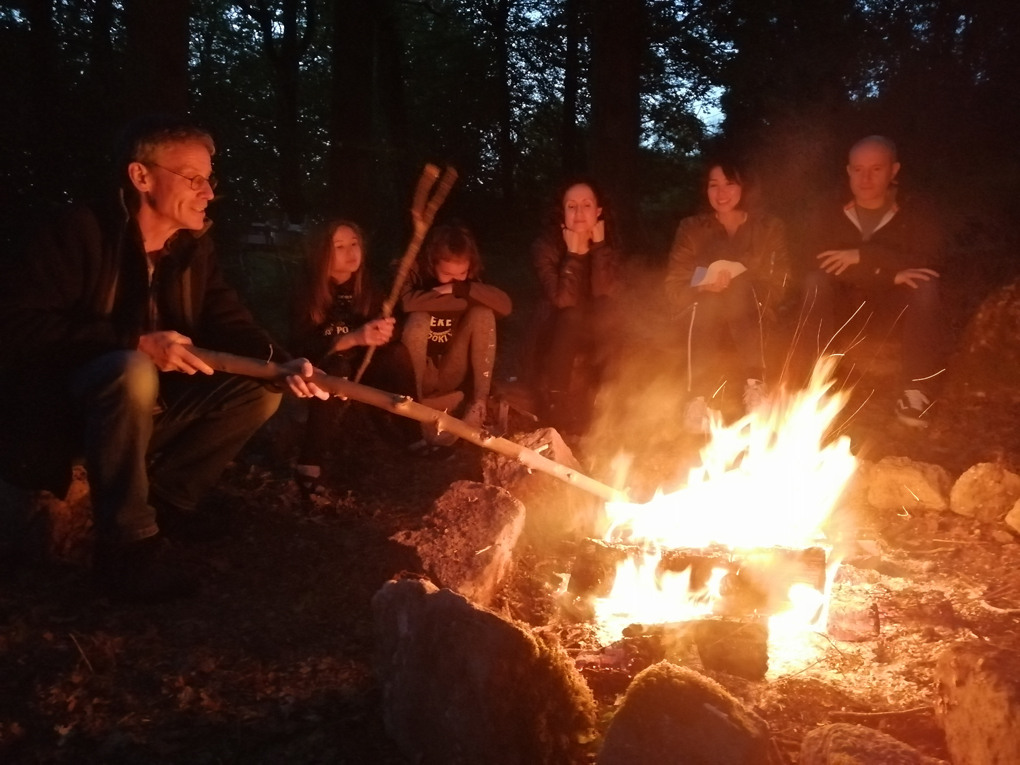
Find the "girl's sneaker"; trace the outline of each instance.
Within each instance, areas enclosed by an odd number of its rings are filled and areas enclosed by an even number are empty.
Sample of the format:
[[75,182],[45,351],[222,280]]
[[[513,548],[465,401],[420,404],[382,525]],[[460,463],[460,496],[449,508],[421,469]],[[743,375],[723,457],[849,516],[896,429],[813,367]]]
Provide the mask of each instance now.
[[710,410],[704,396],[699,396],[689,401],[685,410],[684,419],[684,428],[687,433],[697,435],[704,435],[710,432]]
[[768,387],[763,381],[755,379],[748,379],[744,391],[742,398],[745,410],[745,413],[749,414],[761,410],[767,409],[770,403],[769,391]]

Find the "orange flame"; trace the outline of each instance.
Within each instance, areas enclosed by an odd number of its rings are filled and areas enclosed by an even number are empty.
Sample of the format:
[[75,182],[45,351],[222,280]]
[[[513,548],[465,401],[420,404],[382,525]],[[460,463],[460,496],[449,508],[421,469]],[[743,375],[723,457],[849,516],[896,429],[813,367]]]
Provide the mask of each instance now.
[[[690,471],[686,487],[669,494],[659,494],[646,504],[612,503],[606,507],[611,525],[605,539],[643,543],[647,551],[643,560],[622,562],[611,595],[595,603],[597,621],[603,629],[618,636],[625,624],[681,621],[710,613],[718,592],[713,592],[726,570],[716,569],[705,590],[690,592],[690,571],[675,574],[656,572],[660,548],[725,546],[729,548],[810,547],[824,537],[821,528],[857,466],[847,436],[829,440],[830,427],[849,397],[847,392],[832,392],[834,362],[829,359],[817,363],[807,389],[791,394],[781,393],[767,409],[750,414],[729,427],[713,422],[710,443],[701,451],[702,465]],[[793,586],[790,595],[791,610],[775,618],[775,628],[792,623],[807,624],[824,612],[826,596],[810,587]]]

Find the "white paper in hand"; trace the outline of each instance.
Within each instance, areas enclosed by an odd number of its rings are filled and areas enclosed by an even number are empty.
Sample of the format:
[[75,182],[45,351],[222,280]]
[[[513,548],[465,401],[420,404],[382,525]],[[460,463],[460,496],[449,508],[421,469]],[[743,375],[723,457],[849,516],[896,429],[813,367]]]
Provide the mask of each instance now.
[[720,272],[724,270],[729,272],[731,279],[737,276],[747,270],[743,264],[737,261],[717,260],[712,263],[707,267],[697,267],[692,278],[691,285],[693,287],[715,283]]

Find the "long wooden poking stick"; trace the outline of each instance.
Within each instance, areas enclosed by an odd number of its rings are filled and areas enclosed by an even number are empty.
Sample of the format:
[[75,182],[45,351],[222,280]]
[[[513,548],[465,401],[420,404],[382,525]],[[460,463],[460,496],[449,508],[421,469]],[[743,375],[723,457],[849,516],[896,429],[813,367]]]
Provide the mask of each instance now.
[[[441,175],[436,165],[426,164],[416,188],[411,210],[414,232],[406,250],[400,261],[391,292],[382,307],[382,317],[390,318],[398,300],[427,233],[431,226],[436,214],[448,195],[458,177],[457,171],[449,166]],[[355,383],[360,382],[375,353],[375,347],[370,345],[354,378]],[[438,178],[438,187],[434,187]]]
[[[334,395],[367,404],[404,417],[435,425],[441,431],[447,431],[466,441],[516,460],[531,470],[538,470],[607,501],[623,502],[630,501],[626,494],[581,473],[542,456],[538,453],[509,440],[491,435],[443,412],[418,403],[408,397],[391,393],[316,371],[309,380],[316,385]],[[285,372],[275,363],[197,348],[188,349],[215,370],[259,379],[281,381]]]

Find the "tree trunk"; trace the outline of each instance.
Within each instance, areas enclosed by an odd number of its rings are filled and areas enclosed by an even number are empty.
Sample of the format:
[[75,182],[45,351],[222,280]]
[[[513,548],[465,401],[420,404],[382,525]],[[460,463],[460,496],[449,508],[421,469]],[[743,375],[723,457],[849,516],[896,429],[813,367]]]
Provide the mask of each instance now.
[[124,0],[125,11],[127,62],[127,79],[125,116],[129,118],[155,112],[182,115],[187,113],[189,106],[189,31],[190,3],[186,0]]
[[512,211],[515,200],[515,186],[516,148],[513,137],[513,109],[509,43],[508,37],[509,31],[510,0],[497,0],[494,16],[490,21],[492,30],[496,61],[495,84],[498,96],[499,131],[498,136],[498,147],[500,170],[500,182],[503,200],[508,206],[508,211]]
[[59,163],[63,161],[57,148],[59,144],[58,113],[59,88],[54,64],[59,56],[53,15],[54,11],[54,0],[32,0],[26,8],[30,31],[30,51],[29,74],[31,85],[32,144],[33,172],[41,198],[52,200],[58,192]]
[[[277,118],[276,133],[279,164],[279,201],[285,218],[292,223],[302,223],[306,214],[306,203],[303,188],[304,177],[300,135],[299,85],[301,77],[300,64],[314,36],[317,23],[317,0],[283,0],[281,17],[269,9],[265,0],[258,0],[254,7],[248,3],[243,4],[247,12],[260,26],[263,49],[276,74]],[[300,21],[302,4],[305,10],[304,25]]]
[[583,170],[582,154],[580,150],[577,125],[578,113],[578,92],[580,77],[580,0],[564,0],[565,26],[565,44],[563,102],[563,117],[561,137],[561,157],[563,173],[568,177],[575,175]]
[[604,187],[614,206],[619,236],[632,245],[640,247],[644,239],[640,221],[637,186],[641,122],[640,103],[640,67],[644,44],[644,20],[646,11],[644,0],[596,0],[594,7],[591,72],[589,82],[591,93],[591,162],[593,173]]
[[410,160],[410,129],[407,111],[404,82],[404,44],[392,12],[390,3],[385,3],[379,15],[378,42],[378,89],[391,153],[396,159],[396,176],[401,178],[414,172]]
[[288,221],[297,224],[303,222],[306,213],[302,179],[302,164],[299,123],[300,119],[298,92],[300,77],[300,64],[303,53],[298,26],[298,10],[301,0],[284,0],[283,33],[276,61],[279,87],[278,96],[278,147],[280,166],[280,202]]
[[95,106],[92,112],[95,116],[91,128],[94,145],[104,145],[118,128],[123,119],[119,97],[123,91],[121,76],[115,65],[113,40],[115,17],[113,0],[94,0],[90,33],[91,43],[88,73],[89,81],[88,90]]
[[376,41],[379,13],[376,3],[362,0],[335,0],[333,28],[333,75],[329,181],[331,198],[338,214],[368,225],[374,211],[376,165],[373,140]]

